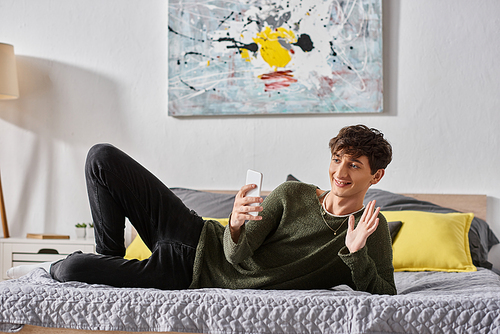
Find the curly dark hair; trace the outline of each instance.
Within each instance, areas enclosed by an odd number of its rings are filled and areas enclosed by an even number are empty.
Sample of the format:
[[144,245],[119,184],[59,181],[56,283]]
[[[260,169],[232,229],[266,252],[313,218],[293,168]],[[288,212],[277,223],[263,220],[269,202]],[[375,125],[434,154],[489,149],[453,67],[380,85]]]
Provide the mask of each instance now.
[[383,134],[379,130],[362,125],[355,125],[353,126],[348,126],[341,129],[337,136],[330,140],[329,145],[332,155],[341,151],[346,154],[351,155],[355,158],[362,156],[366,156],[368,158],[372,175],[376,173],[380,169],[385,169],[392,160],[392,148],[389,142],[385,139]]

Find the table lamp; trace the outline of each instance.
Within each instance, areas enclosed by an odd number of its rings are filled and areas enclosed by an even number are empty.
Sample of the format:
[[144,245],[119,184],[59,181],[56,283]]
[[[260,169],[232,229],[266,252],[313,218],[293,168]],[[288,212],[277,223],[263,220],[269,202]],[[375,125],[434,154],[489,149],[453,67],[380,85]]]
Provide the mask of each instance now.
[[[17,76],[16,61],[13,46],[8,44],[0,43],[0,99],[17,99],[19,96],[19,92]],[[6,213],[3,194],[2,186],[0,177],[0,209],[2,222],[2,226],[4,238],[8,238],[10,237],[8,229]]]

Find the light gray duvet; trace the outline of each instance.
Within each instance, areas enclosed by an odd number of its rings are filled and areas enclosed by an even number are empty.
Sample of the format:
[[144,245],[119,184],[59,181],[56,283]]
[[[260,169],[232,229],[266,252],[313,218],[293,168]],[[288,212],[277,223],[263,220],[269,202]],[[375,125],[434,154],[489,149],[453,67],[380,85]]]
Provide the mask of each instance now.
[[90,285],[76,282],[62,283],[55,281],[42,269],[38,269],[19,279],[0,282],[0,331],[14,332],[26,324],[48,327],[100,330],[200,332],[209,333],[444,333],[500,333],[500,276],[486,269],[467,273],[420,272],[395,274],[398,291],[398,296],[383,296],[353,291],[344,285],[331,290],[285,291],[206,289],[178,291],[164,291],[152,289],[122,289],[101,285]]

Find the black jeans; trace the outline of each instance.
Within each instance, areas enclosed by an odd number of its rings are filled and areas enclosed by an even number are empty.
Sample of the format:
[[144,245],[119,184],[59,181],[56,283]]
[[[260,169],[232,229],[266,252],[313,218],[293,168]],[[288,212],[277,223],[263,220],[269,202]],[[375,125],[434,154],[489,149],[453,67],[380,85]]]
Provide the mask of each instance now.
[[[88,154],[85,169],[89,201],[95,229],[96,249],[100,255],[77,252],[51,266],[51,276],[60,281],[79,281],[89,283],[105,284],[117,287],[138,287],[166,289],[183,289],[188,288],[192,280],[194,259],[203,224],[203,219],[187,208],[175,194],[157,178],[129,156],[112,145],[98,144],[91,148]],[[122,259],[125,253],[124,238],[125,218],[127,217],[144,242],[152,252],[151,258],[142,261]]]

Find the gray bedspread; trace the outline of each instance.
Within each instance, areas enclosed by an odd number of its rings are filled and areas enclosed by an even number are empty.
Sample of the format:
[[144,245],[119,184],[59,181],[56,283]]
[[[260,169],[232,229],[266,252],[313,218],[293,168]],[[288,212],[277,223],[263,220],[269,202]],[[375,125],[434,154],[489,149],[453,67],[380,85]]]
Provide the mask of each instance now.
[[62,283],[55,281],[42,269],[38,269],[19,279],[0,282],[0,331],[12,332],[27,324],[48,327],[100,330],[200,332],[209,333],[444,333],[500,333],[500,276],[486,269],[470,273],[445,273],[439,272],[395,273],[399,295],[395,296],[382,296],[353,291],[344,285],[331,290],[285,291],[206,289],[178,291],[163,291],[152,289],[122,289],[101,285],[90,285],[76,282]]

